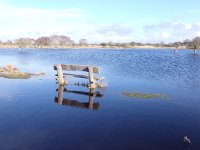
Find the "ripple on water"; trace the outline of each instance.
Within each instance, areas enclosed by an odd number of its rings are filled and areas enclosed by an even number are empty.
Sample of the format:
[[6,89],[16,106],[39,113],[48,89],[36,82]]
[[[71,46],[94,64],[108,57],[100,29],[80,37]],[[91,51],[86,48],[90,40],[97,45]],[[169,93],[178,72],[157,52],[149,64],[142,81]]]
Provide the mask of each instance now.
[[[130,50],[81,49],[70,49],[66,50],[60,49],[21,49],[21,53],[16,49],[0,49],[0,67],[11,63],[25,71],[36,71],[45,70],[47,75],[39,79],[37,77],[25,80],[11,80],[0,78],[0,117],[1,121],[0,126],[0,149],[61,149],[87,149],[91,147],[95,149],[138,149],[142,150],[151,149],[171,149],[182,150],[183,146],[182,141],[185,135],[191,137],[193,149],[200,149],[199,138],[200,140],[200,123],[199,119],[200,109],[200,103],[199,99],[200,95],[200,54],[194,55],[188,50],[179,51],[175,54],[170,50],[144,50],[140,49]],[[93,102],[99,102],[100,106],[98,110],[94,111],[90,109],[82,109],[68,105],[60,105],[55,102],[55,97],[59,95],[57,91],[58,87],[55,80],[53,65],[58,63],[71,64],[92,65],[101,66],[101,75],[106,77],[109,86],[104,90],[100,90],[104,96],[100,98],[95,97]],[[168,99],[161,99],[157,98],[145,99],[132,98],[121,95],[123,91],[139,93],[153,93],[165,95],[171,97]],[[65,92],[63,95],[68,101],[75,100],[81,103],[88,103],[91,98],[86,95],[78,95],[73,93]],[[68,88],[72,90],[86,90],[88,89],[76,87],[72,83]]]

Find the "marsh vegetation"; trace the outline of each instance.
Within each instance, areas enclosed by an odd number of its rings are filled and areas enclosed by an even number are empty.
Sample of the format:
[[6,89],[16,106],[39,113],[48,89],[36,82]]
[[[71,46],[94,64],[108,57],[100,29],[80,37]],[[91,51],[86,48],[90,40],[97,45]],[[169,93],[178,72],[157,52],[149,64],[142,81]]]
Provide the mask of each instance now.
[[160,94],[146,93],[132,92],[122,92],[123,95],[134,98],[141,98],[145,99],[152,98],[166,98],[166,96]]
[[11,79],[27,79],[31,77],[32,76],[38,76],[46,74],[43,72],[33,73],[29,73],[20,71],[20,69],[12,65],[8,65],[5,67],[0,67],[0,77]]

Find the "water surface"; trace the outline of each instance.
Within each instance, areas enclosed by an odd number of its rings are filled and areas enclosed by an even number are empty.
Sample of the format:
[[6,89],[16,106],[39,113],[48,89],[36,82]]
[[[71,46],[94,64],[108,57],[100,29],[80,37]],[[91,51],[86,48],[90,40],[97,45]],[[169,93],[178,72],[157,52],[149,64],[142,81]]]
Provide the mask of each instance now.
[[[160,149],[165,150],[200,149],[199,141],[200,137],[200,55],[193,55],[193,52],[188,50],[179,51],[175,53],[171,50],[147,50],[139,49],[132,50],[92,49],[70,49],[66,50],[62,49],[22,49],[20,53],[17,49],[0,49],[0,66],[4,66],[8,64],[13,64],[18,67],[23,71],[33,72],[40,71],[46,71],[45,77],[34,77],[27,80],[11,79],[6,79],[0,78],[0,149],[5,150],[47,150],[63,150],[67,149],[82,150],[100,150],[104,149],[127,150],[131,149],[148,150]],[[104,96],[100,97],[94,97],[93,103],[98,104],[98,109],[92,109],[89,105],[90,97],[86,94],[84,95],[71,92],[64,92],[65,104],[59,104],[55,98],[58,97],[58,86],[55,79],[56,72],[53,69],[53,65],[58,63],[69,64],[93,65],[100,66],[101,70],[101,76],[105,77],[108,83],[108,87],[104,89],[96,89]],[[147,93],[155,93],[166,95],[168,98],[159,98],[143,99],[127,97],[121,94],[125,91]],[[69,91],[84,91],[89,93],[88,89],[84,87],[73,85],[78,82],[86,83],[87,80],[78,80],[71,79],[70,85],[65,87]],[[183,137],[186,135],[190,137],[192,144],[188,146],[183,144]],[[76,106],[72,105],[70,100],[76,100]]]

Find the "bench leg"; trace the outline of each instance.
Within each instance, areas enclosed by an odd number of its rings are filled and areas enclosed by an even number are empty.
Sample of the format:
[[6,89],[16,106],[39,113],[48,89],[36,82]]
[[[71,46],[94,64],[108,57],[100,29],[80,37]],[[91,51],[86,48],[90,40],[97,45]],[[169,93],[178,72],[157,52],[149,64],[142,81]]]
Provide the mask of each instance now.
[[94,89],[90,89],[89,100],[89,108],[92,109],[93,109],[94,97]]
[[95,81],[93,75],[93,71],[92,67],[88,67],[89,77],[89,88],[91,89],[95,89],[96,88]]
[[64,96],[63,98],[63,96],[64,86],[60,85],[58,91],[58,104],[62,104]]
[[59,85],[64,85],[68,83],[64,80],[63,75],[62,68],[61,64],[59,64],[55,67],[57,67],[57,71],[58,77]]

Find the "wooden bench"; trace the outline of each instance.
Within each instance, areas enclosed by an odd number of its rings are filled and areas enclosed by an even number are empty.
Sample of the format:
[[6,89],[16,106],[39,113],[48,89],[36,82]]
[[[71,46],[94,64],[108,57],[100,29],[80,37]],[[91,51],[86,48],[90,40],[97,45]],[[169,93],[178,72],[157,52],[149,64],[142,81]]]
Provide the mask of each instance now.
[[[65,85],[69,83],[65,80],[64,79],[65,77],[70,75],[71,76],[79,78],[84,78],[89,79],[89,88],[92,89],[96,88],[96,87],[95,83],[103,78],[98,77],[94,77],[93,73],[98,74],[100,73],[100,68],[95,66],[88,66],[76,65],[60,64],[56,64],[58,65],[54,65],[54,70],[57,70],[57,74],[56,74],[58,82],[59,80],[59,85]],[[86,75],[73,74],[67,73],[63,73],[63,71],[83,71],[88,72],[88,76]]]

